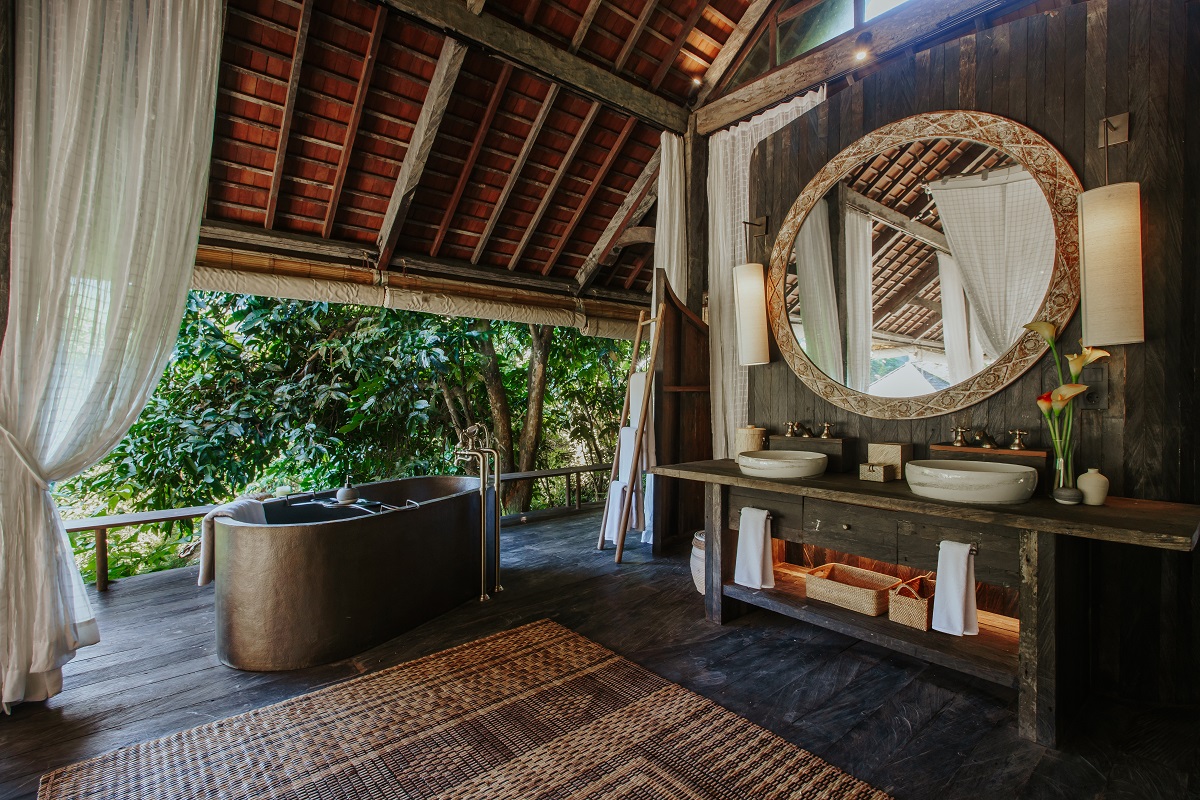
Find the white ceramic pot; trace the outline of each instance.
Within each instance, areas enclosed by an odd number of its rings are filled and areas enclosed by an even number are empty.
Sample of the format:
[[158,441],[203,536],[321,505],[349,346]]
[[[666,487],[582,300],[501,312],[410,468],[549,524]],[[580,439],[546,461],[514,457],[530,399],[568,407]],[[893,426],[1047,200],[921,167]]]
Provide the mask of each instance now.
[[1110,480],[1096,468],[1089,468],[1086,473],[1079,475],[1075,486],[1083,493],[1083,504],[1095,506],[1104,505],[1110,486]]
[[698,531],[694,534],[691,555],[691,571],[694,584],[698,592],[705,594],[705,535],[703,531]]

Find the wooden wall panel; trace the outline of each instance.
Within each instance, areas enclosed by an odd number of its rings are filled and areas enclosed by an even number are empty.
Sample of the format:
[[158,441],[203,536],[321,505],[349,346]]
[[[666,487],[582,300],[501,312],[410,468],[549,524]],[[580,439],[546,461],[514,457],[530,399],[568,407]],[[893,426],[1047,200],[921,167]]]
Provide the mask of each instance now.
[[[849,87],[759,145],[752,168],[751,217],[767,213],[775,230],[810,177],[839,150],[877,127],[914,113],[959,108],[996,113],[1028,125],[1058,147],[1089,189],[1105,183],[1105,154],[1095,145],[1100,118],[1125,111],[1131,112],[1131,142],[1110,148],[1109,182],[1138,181],[1142,186],[1146,343],[1114,348],[1107,364],[1109,408],[1080,413],[1079,469],[1097,465],[1110,477],[1115,495],[1200,503],[1195,387],[1200,360],[1194,343],[1200,330],[1200,286],[1194,266],[1200,259],[1200,152],[1184,146],[1185,139],[1200,140],[1200,7],[1185,0],[1092,0],[994,28],[918,53]],[[1200,671],[1200,558],[1093,542],[1084,555],[1090,568],[1091,671],[1094,688],[1157,701],[1200,701],[1200,685],[1188,678]],[[918,457],[928,455],[928,444],[950,441],[952,426],[984,427],[997,436],[1016,426],[1032,431],[1032,444],[1049,442],[1033,398],[1055,385],[1047,359],[991,399],[959,412],[926,420],[890,421],[862,418],[821,400],[777,358],[771,364],[750,369],[750,420],[780,434],[786,421],[834,422],[836,432],[859,437],[862,461],[868,441],[915,442]],[[752,258],[767,263],[774,241],[771,236],[753,241]],[[1060,338],[1069,352],[1081,336],[1078,314]]]

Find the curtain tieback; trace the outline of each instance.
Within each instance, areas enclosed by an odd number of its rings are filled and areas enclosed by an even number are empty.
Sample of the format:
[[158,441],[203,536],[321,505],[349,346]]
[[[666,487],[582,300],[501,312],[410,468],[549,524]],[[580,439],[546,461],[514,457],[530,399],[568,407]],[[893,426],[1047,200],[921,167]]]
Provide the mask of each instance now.
[[37,462],[29,456],[13,434],[4,426],[0,424],[0,439],[6,441],[11,449],[38,485],[44,491],[49,491],[50,487],[48,481],[45,480],[37,466]]

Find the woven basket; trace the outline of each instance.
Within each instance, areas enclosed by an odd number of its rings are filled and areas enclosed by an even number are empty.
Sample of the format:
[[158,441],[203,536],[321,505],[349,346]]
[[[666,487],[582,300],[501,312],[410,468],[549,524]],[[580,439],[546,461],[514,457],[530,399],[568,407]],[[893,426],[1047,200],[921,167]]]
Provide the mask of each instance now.
[[693,582],[698,592],[705,594],[705,531],[696,531],[693,538],[690,563]]
[[806,579],[806,593],[808,598],[818,600],[871,616],[880,616],[888,610],[889,590],[902,582],[894,577],[848,565],[832,563],[809,570]]
[[927,576],[919,576],[890,589],[888,619],[894,622],[923,631],[928,631],[931,627],[935,586],[935,580]]

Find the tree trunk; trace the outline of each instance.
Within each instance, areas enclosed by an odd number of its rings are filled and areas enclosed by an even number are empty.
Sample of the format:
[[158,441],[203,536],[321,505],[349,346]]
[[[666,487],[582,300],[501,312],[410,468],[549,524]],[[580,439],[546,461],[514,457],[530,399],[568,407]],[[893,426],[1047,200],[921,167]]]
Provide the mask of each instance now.
[[501,473],[514,471],[513,433],[511,408],[504,385],[498,357],[492,339],[493,329],[489,320],[477,320],[472,328],[482,334],[476,340],[476,346],[482,358],[481,375],[488,397],[493,430],[497,444],[496,448],[500,455],[500,469]]
[[[535,469],[538,450],[541,443],[544,401],[548,375],[547,369],[554,329],[553,325],[530,325],[531,346],[528,373],[527,406],[520,437],[518,470],[523,472]],[[506,505],[513,511],[528,511],[531,503],[533,483],[530,479],[511,483],[506,498]]]

